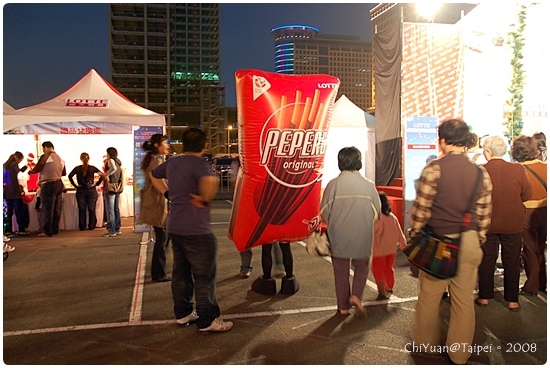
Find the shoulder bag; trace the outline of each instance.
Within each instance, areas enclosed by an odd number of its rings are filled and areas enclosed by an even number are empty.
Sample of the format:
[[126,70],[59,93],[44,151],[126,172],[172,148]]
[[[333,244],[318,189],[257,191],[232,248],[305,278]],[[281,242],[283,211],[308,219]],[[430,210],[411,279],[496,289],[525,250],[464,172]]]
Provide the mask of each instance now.
[[535,177],[543,186],[546,191],[547,189],[547,183],[531,168],[526,165],[523,165],[525,168],[526,169],[532,173]]
[[[427,273],[437,278],[442,279],[450,278],[456,275],[460,243],[461,237],[454,239],[444,236],[436,235],[427,225],[414,236],[408,240],[407,245],[403,251],[410,263]],[[477,182],[473,193],[470,200],[468,210],[464,214],[462,228],[461,232],[470,224],[471,215],[475,209],[476,196],[480,183],[483,179],[483,171],[478,167],[479,172]]]
[[124,188],[123,181],[122,169],[121,168],[115,160],[115,164],[117,168],[117,170],[120,170],[120,173],[118,181],[114,182],[109,181],[107,184],[108,193],[111,194],[118,194],[122,193]]

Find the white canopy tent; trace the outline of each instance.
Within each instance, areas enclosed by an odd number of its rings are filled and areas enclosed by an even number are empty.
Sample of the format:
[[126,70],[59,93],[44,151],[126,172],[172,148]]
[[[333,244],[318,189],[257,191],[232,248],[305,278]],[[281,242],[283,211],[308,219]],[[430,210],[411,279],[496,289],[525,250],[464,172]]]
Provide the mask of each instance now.
[[81,163],[79,159],[80,153],[87,152],[90,156],[90,164],[101,167],[103,155],[109,146],[117,147],[123,165],[131,176],[134,151],[133,146],[133,126],[165,126],[165,116],[144,108],[129,100],[113,87],[92,68],[84,77],[65,92],[54,98],[42,103],[8,112],[4,108],[3,139],[4,157],[17,150],[24,153],[33,152],[37,157],[42,154],[40,147],[41,142],[51,141],[64,160],[68,171]]
[[[54,98],[42,103],[8,112],[4,106],[2,148],[5,157],[16,151],[22,152],[25,156],[30,152],[37,157],[42,155],[41,142],[50,141],[54,144],[55,149],[66,163],[67,174],[75,167],[81,164],[79,157],[82,152],[89,153],[91,164],[101,169],[103,165],[102,158],[109,146],[117,148],[125,176],[129,178],[134,175],[133,170],[136,149],[134,139],[134,131],[138,126],[153,127],[165,127],[165,119],[163,115],[144,108],[129,100],[113,87],[92,68],[83,78],[65,92]],[[121,205],[121,212],[123,216],[133,215],[132,190],[125,191],[127,205]]]
[[324,166],[322,182],[322,187],[325,188],[329,181],[341,174],[338,168],[338,153],[343,147],[355,146],[361,151],[363,167],[361,171],[364,176],[374,182],[375,180],[375,150],[376,146],[375,137],[375,117],[367,113],[352,102],[344,94],[335,102],[327,139],[327,150],[325,154]]
[[92,68],[83,78],[67,91],[52,99],[39,104],[4,113],[3,133],[26,134],[131,134],[133,126],[165,126],[165,116],[144,108],[130,101],[114,88]]

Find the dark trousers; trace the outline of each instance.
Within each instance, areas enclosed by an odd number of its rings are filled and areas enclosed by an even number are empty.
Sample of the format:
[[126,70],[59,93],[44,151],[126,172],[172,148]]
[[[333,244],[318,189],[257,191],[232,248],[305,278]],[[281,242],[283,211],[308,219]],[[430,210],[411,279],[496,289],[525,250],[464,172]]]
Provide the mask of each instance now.
[[153,227],[155,234],[155,242],[153,250],[152,262],[151,275],[153,280],[158,280],[162,279],[166,277],[166,255],[165,251],[168,243],[168,238],[167,238],[165,229],[160,227]]
[[171,288],[174,305],[174,311],[176,319],[182,318],[193,312],[192,298],[194,293],[196,305],[196,310],[199,317],[196,324],[199,329],[208,327],[214,319],[220,316],[220,309],[215,296],[216,283],[217,259],[217,240],[214,234],[209,234],[189,236],[184,236],[170,233],[169,236],[172,243],[173,253],[173,266]]
[[29,225],[30,221],[30,217],[29,213],[28,204],[24,203],[22,199],[5,199],[7,207],[7,220],[6,225],[5,232],[9,233],[13,232],[13,228],[12,219],[14,212],[15,214],[19,232],[25,232]]
[[98,194],[94,186],[91,188],[77,188],[76,193],[76,199],[78,207],[79,221],[79,230],[85,230],[86,226],[86,219],[88,214],[88,229],[92,230],[95,229],[97,223],[96,210],[96,205],[98,197]]
[[[253,254],[252,249],[247,249],[247,250],[240,252],[241,264],[240,271],[252,271],[253,267],[251,265],[252,258]],[[271,246],[273,251],[272,254],[275,259],[276,267],[279,268],[283,267],[283,260],[282,251],[279,243],[272,244],[267,244]],[[290,262],[292,262],[292,255],[290,252],[290,258],[291,256]],[[290,244],[288,243],[282,243],[285,244]]]
[[[263,244],[262,247],[262,258],[261,260],[263,273],[263,277],[267,279],[271,278],[271,272],[273,264],[272,253],[273,244]],[[290,246],[290,243],[278,242],[282,253],[282,259],[285,270],[286,277],[293,277],[293,258]]]
[[43,230],[46,235],[50,236],[59,232],[59,224],[61,216],[62,200],[62,193],[64,188],[62,180],[52,182],[48,182],[41,185],[41,193],[40,193],[42,205],[42,214],[44,221],[44,228]]
[[537,294],[540,291],[545,291],[547,286],[546,263],[544,253],[546,248],[547,230],[547,207],[533,209],[527,209],[524,220],[523,234],[523,256],[526,275],[527,279],[523,287],[524,291]]
[[479,297],[482,299],[494,299],[494,273],[499,251],[499,243],[501,247],[501,255],[504,272],[504,299],[509,302],[518,302],[520,271],[520,259],[522,240],[522,233],[512,234],[500,234],[488,233],[486,243],[482,245],[483,254],[483,258],[478,270],[478,275]]

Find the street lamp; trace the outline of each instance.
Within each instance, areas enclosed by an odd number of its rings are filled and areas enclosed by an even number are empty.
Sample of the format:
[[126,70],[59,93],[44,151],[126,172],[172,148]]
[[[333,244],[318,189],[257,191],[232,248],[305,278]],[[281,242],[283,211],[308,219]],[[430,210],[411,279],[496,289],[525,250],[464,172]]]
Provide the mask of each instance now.
[[230,142],[232,127],[232,125],[230,125],[226,128],[228,129],[227,134],[227,153],[230,154],[230,149],[231,145]]

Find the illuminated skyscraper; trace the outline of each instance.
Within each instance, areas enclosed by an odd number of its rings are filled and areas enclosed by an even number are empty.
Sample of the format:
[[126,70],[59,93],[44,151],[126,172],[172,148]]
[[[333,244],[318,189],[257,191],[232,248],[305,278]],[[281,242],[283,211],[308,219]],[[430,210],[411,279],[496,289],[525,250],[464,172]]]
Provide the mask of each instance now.
[[[110,62],[112,83],[121,93],[134,102],[153,111],[166,115],[168,130],[183,125],[199,125],[214,139],[217,134],[217,129],[224,128],[222,111],[225,104],[225,91],[220,85],[220,28],[219,3],[173,3],[169,4],[153,3],[113,3],[109,5],[110,17]],[[211,146],[220,143],[209,141]]]
[[318,29],[310,26],[302,25],[290,25],[275,28],[271,30],[275,44],[275,72],[289,74],[329,74],[340,79],[340,85],[338,97],[344,94],[354,103],[366,111],[371,106],[372,100],[371,88],[372,76],[372,58],[371,43],[362,41],[357,36],[327,35],[320,34]]

